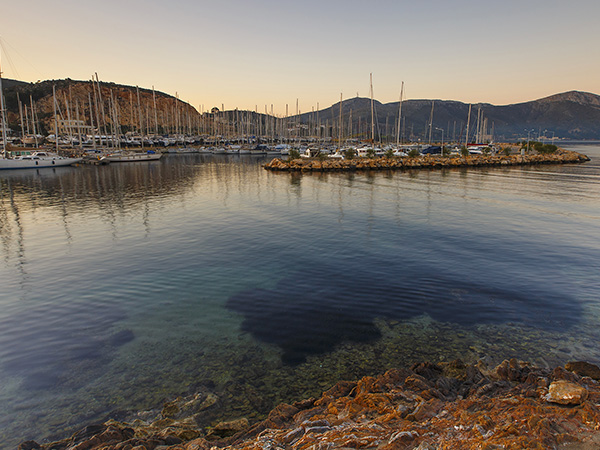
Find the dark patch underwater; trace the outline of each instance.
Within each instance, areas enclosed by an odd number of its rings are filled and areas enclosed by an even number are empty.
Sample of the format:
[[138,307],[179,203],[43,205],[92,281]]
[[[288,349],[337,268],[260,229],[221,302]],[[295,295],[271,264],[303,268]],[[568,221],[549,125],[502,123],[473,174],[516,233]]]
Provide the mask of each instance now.
[[380,332],[373,321],[377,318],[404,321],[427,313],[434,321],[455,323],[464,326],[513,322],[549,330],[559,330],[571,327],[578,322],[582,310],[576,301],[562,295],[521,286],[506,286],[498,282],[484,286],[473,282],[423,274],[405,270],[399,276],[389,269],[383,274],[365,268],[355,275],[328,270],[306,270],[281,280],[274,289],[253,289],[240,292],[228,299],[227,307],[243,315],[242,330],[250,333],[261,341],[279,346],[283,352],[282,359],[284,364],[294,365],[304,362],[307,356],[329,352],[342,342],[368,342],[380,338]]

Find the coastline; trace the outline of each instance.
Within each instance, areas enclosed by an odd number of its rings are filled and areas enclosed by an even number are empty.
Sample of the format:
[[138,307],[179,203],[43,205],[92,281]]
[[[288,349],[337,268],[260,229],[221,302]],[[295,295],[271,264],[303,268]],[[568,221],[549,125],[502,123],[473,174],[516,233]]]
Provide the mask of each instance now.
[[300,171],[304,172],[337,171],[386,170],[419,169],[435,169],[469,167],[514,166],[545,164],[557,164],[582,163],[590,160],[587,156],[570,150],[559,149],[555,153],[545,154],[510,155],[485,155],[453,156],[449,157],[426,155],[417,157],[369,158],[359,158],[339,160],[335,159],[300,158],[301,159],[284,160],[277,158],[272,160],[263,167],[267,170],[276,171]]
[[318,445],[326,447],[400,449],[487,449],[518,448],[545,449],[550,448],[580,450],[595,448],[600,444],[600,368],[586,362],[573,362],[551,370],[535,367],[513,359],[504,361],[495,368],[487,368],[482,363],[467,365],[459,360],[436,364],[427,362],[415,364],[409,369],[392,369],[377,377],[365,377],[357,381],[340,381],[317,398],[306,399],[290,404],[281,404],[272,410],[265,420],[251,425],[246,418],[216,424],[203,430],[193,418],[199,411],[214,406],[214,399],[209,396],[193,396],[168,402],[155,417],[138,418],[130,422],[109,421],[102,424],[90,425],[67,439],[41,445],[33,441],[22,442],[18,450],[92,450],[96,449],[133,450],[204,450],[224,448],[235,450],[274,448],[305,449]]

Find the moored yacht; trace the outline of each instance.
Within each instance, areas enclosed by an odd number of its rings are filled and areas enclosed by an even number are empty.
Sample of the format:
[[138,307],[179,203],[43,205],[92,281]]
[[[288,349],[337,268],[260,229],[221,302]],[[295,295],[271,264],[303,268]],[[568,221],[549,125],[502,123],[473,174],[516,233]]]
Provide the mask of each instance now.
[[36,168],[55,167],[72,165],[82,160],[82,158],[77,158],[63,157],[56,154],[43,151],[35,152],[30,155],[24,155],[11,158],[0,158],[0,169],[15,169]]

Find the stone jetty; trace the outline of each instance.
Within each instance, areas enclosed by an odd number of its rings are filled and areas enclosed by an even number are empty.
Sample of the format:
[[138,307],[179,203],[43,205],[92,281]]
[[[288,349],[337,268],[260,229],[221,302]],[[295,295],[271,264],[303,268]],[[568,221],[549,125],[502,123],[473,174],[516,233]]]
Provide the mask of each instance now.
[[268,170],[279,171],[324,172],[347,171],[392,170],[433,169],[468,167],[515,166],[545,164],[555,164],[578,163],[589,161],[587,156],[576,152],[560,149],[550,154],[500,155],[483,155],[453,156],[427,155],[415,157],[369,158],[362,157],[350,159],[306,158],[287,160],[275,158],[263,167]]
[[44,444],[31,441],[21,443],[18,450],[241,450],[338,448],[394,450],[399,449],[431,450],[558,449],[584,450],[600,448],[600,368],[589,363],[575,362],[553,369],[542,369],[514,359],[505,361],[491,369],[480,363],[468,366],[459,360],[443,363],[420,363],[406,369],[394,369],[376,377],[365,377],[357,381],[340,381],[317,398],[309,398],[290,404],[279,404],[263,421],[252,424],[243,417],[202,427],[197,421],[198,411],[216,406],[218,399],[210,394],[175,399],[164,406],[157,416],[140,418],[128,423],[112,421],[91,425],[62,441]]

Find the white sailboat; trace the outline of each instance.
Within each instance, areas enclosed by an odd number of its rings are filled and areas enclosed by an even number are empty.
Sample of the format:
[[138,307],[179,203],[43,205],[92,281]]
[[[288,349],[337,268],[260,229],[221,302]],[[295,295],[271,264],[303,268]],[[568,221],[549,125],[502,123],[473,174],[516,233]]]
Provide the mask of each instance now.
[[0,170],[6,169],[47,168],[52,167],[69,166],[82,160],[82,158],[72,158],[64,157],[51,153],[43,151],[35,152],[30,155],[23,155],[12,158],[0,157]]
[[0,63],[0,129],[2,133],[2,155],[0,158],[0,170],[9,169],[18,169],[56,167],[71,165],[80,161],[83,158],[69,158],[42,151],[35,152],[30,155],[26,155],[10,158],[7,146],[7,111],[3,93],[2,82],[1,60]]

